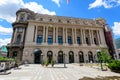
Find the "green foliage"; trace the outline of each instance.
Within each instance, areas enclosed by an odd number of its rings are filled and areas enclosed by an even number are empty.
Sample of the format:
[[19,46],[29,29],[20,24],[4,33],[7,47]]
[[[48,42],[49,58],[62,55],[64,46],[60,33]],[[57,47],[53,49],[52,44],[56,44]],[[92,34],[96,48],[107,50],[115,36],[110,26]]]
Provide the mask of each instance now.
[[52,68],[54,65],[54,60],[52,58],[51,62]]
[[102,49],[104,50],[101,50],[101,57],[103,62],[106,63],[107,61],[107,63],[113,58],[109,55],[111,54],[108,54],[106,49]]
[[111,70],[115,71],[113,70],[120,72],[120,61],[116,60],[112,60],[109,64],[108,62],[108,66]]
[[6,61],[15,60],[11,58],[5,58],[7,57],[0,56],[0,61]]
[[112,56],[111,58],[110,54],[108,54],[106,49],[103,49],[99,52],[101,53],[97,53],[99,54],[98,61],[102,60],[102,62],[107,63],[108,63],[112,60]]
[[49,62],[48,57],[45,64],[47,67],[49,64]]

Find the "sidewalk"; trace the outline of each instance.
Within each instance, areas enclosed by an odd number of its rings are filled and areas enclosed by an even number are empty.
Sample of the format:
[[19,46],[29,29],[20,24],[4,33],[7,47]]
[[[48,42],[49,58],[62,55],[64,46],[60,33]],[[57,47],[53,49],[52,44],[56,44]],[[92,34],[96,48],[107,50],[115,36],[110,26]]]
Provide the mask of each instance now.
[[0,80],[77,80],[86,76],[87,77],[92,77],[92,78],[100,76],[120,76],[120,74],[115,73],[108,71],[102,71],[92,68],[84,66],[80,66],[73,64],[66,64],[67,68],[64,68],[64,64],[58,64],[53,67],[55,68],[52,68],[50,64],[48,67],[44,67],[39,64],[29,64],[29,66],[25,66],[25,65],[20,66],[21,69],[18,69],[14,70],[15,69],[10,70],[11,72],[11,74],[7,75],[0,75]]

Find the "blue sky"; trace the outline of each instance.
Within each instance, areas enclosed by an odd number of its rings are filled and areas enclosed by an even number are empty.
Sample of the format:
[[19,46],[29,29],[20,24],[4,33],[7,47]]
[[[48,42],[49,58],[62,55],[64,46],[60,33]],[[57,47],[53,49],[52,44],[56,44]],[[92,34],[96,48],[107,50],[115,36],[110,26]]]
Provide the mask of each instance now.
[[61,16],[65,16],[79,18],[86,18],[91,19],[100,18],[104,18],[107,22],[107,23],[111,28],[113,32],[114,36],[114,38],[120,38],[120,0],[69,0],[69,3],[67,3],[67,0],[10,0],[0,0],[0,46],[3,45],[5,45],[10,42],[12,33],[12,28],[11,23],[15,21],[16,15],[15,15],[17,10],[20,8],[29,8],[29,9],[34,11],[35,12],[42,14],[56,15]]

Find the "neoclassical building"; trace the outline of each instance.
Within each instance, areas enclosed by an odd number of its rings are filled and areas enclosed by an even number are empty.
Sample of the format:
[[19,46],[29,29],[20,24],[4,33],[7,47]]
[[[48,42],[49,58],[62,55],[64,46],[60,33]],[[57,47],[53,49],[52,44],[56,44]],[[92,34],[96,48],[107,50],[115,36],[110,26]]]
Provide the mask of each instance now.
[[9,57],[18,58],[16,59],[22,62],[27,61],[30,63],[41,63],[41,60],[46,61],[48,58],[49,62],[53,59],[56,63],[63,63],[65,59],[66,64],[67,63],[75,63],[94,62],[97,60],[97,53],[96,51],[101,48],[103,48],[107,49],[107,47],[105,37],[104,30],[106,23],[106,21],[105,20],[101,18],[93,19],[87,19],[77,18],[58,16],[54,15],[50,15],[34,13],[33,11],[26,9],[21,8],[21,9],[16,12],[16,21],[12,24],[13,28],[13,32],[11,42],[8,46],[9,53],[8,54]]

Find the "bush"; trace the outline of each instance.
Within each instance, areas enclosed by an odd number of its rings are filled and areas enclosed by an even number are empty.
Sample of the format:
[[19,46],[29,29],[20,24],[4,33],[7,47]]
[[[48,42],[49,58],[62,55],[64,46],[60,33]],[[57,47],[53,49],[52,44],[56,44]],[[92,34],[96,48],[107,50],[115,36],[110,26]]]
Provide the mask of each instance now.
[[112,60],[109,64],[108,62],[108,68],[112,69],[111,70],[116,72],[120,72],[120,61],[116,60]]
[[47,67],[49,64],[49,62],[48,57],[45,64]]
[[54,60],[51,60],[51,64],[53,68],[54,65]]

